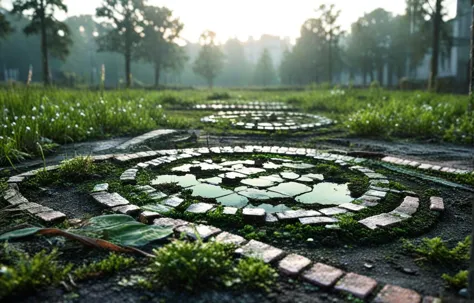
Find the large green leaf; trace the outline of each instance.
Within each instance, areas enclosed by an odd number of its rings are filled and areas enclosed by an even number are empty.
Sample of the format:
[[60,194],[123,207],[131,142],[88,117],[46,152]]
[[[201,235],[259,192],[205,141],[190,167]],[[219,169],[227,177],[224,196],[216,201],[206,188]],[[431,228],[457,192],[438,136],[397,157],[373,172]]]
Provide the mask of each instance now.
[[26,228],[14,230],[0,235],[0,241],[8,241],[8,240],[20,238],[30,236],[37,233],[41,228],[36,227],[32,227],[30,228]]
[[[28,228],[13,231],[4,234],[0,236],[0,240],[9,240],[28,236],[37,233],[42,234],[68,236],[68,237],[80,240],[88,240],[84,243],[89,243],[94,239],[88,238],[93,237],[109,241],[118,245],[135,247],[144,246],[152,242],[164,239],[171,235],[173,232],[171,228],[143,224],[136,221],[130,216],[124,215],[105,215],[91,218],[83,228],[67,230],[67,232],[56,229]],[[85,233],[89,237],[79,236]]]

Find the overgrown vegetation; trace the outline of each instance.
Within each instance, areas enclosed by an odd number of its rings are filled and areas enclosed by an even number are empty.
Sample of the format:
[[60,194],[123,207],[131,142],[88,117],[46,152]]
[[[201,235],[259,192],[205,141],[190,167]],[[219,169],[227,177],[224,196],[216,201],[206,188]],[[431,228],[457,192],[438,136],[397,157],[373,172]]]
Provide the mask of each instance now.
[[460,289],[466,287],[467,287],[468,279],[469,272],[466,270],[461,270],[453,276],[446,274],[442,274],[442,279],[451,287],[455,289]]
[[430,238],[424,238],[420,244],[416,245],[407,240],[403,240],[403,246],[407,251],[412,253],[424,260],[435,263],[444,264],[448,264],[457,263],[469,260],[470,253],[469,252],[471,243],[471,239],[468,235],[463,241],[458,243],[454,248],[450,249],[440,237]]
[[160,249],[154,251],[155,257],[150,267],[150,271],[153,277],[153,284],[157,284],[163,287],[184,289],[192,291],[204,288],[223,287],[236,287],[264,289],[268,289],[272,284],[275,279],[276,273],[271,267],[261,261],[252,259],[246,260],[240,260],[236,267],[232,257],[235,247],[231,245],[215,242],[209,242],[205,243],[199,240],[194,242],[189,242],[178,240],[167,245]]
[[131,257],[126,257],[122,255],[111,253],[108,257],[100,261],[89,263],[91,264],[84,265],[74,270],[73,273],[77,279],[82,280],[89,278],[96,277],[113,273],[129,268],[135,264],[135,259]]
[[95,170],[95,165],[93,159],[89,156],[79,156],[74,158],[67,160],[62,161],[59,168],[59,172],[62,178],[66,178],[82,179],[92,174]]
[[58,252],[56,249],[49,252],[44,250],[32,256],[20,251],[11,248],[5,243],[0,255],[0,299],[21,292],[30,292],[46,286],[55,286],[65,279],[72,269],[71,263],[63,266],[58,263]]

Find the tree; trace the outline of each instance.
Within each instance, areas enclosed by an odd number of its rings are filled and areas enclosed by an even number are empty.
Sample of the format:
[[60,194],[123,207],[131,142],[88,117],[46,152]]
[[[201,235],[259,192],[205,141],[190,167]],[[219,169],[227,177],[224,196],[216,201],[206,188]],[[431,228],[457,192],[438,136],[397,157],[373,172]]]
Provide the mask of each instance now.
[[[0,6],[0,38],[5,38],[8,34],[12,32],[12,29],[10,24],[6,18],[5,14],[2,11]],[[1,0],[0,3],[1,5]]]
[[334,53],[338,54],[339,39],[343,33],[341,29],[340,25],[337,25],[337,21],[340,15],[341,11],[339,10],[335,10],[335,5],[326,6],[327,5],[322,4],[316,11],[319,16],[318,18],[321,22],[322,29],[324,30],[325,35],[325,39],[327,47],[326,51],[327,55],[327,66],[328,82],[332,84],[333,72],[333,61]]
[[141,57],[154,64],[155,78],[155,86],[159,85],[161,71],[169,69],[175,69],[182,67],[183,63],[186,59],[184,52],[174,41],[178,38],[184,26],[178,19],[173,17],[172,11],[165,7],[146,6],[144,12],[144,19],[146,20],[144,30],[144,37],[140,47]]
[[124,55],[125,63],[125,70],[126,82],[127,88],[131,86],[132,79],[131,70],[131,62],[134,55],[137,56],[137,49],[144,36],[144,29],[145,23],[143,18],[145,6],[143,0],[104,0],[102,6],[96,9],[96,17],[102,17],[108,20],[112,27],[106,34],[98,38],[99,51],[110,51],[120,53]]
[[436,0],[435,8],[433,11],[433,30],[432,51],[431,64],[431,68],[428,86],[428,90],[436,90],[436,80],[438,73],[438,61],[439,57],[440,37],[440,32],[442,20],[442,12],[441,14],[442,6],[442,0]]
[[256,67],[254,76],[254,80],[257,85],[261,85],[266,86],[275,82],[276,82],[276,73],[271,56],[269,51],[265,48],[262,53],[259,59]]
[[222,69],[223,65],[224,55],[219,46],[215,45],[215,40],[216,34],[211,31],[206,31],[201,35],[200,40],[201,48],[197,57],[194,63],[193,72],[203,77],[208,83],[210,90],[213,86],[214,80]]
[[250,78],[252,70],[251,65],[246,58],[244,48],[242,44],[239,40],[234,38],[235,39],[230,39],[223,45],[225,56],[225,61],[222,73],[218,80],[221,83],[228,86],[237,86],[248,85],[251,79]]
[[72,43],[69,32],[69,29],[66,24],[55,19],[54,14],[57,10],[67,12],[67,7],[62,0],[14,0],[13,5],[12,14],[28,15],[31,21],[25,26],[23,30],[26,35],[40,34],[41,40],[41,50],[43,79],[44,83],[47,87],[51,82],[49,68],[49,51],[55,57],[64,60],[69,53],[69,48]]

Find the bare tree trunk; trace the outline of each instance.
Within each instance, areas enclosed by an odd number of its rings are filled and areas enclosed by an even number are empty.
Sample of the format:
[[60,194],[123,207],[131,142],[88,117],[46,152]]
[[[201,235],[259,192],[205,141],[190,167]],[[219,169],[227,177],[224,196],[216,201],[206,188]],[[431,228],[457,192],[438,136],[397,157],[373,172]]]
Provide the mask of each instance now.
[[49,61],[48,54],[48,46],[46,26],[45,13],[45,5],[44,0],[40,0],[40,9],[41,43],[41,51],[42,61],[43,79],[45,87],[50,85]]
[[126,87],[129,88],[131,87],[131,54],[130,47],[127,47],[125,53],[125,69],[126,83]]
[[332,30],[330,30],[329,37],[329,46],[328,51],[329,49],[328,56],[328,80],[329,84],[332,84],[332,37]]
[[431,68],[430,77],[428,85],[428,89],[432,91],[436,91],[436,81],[438,73],[438,69],[439,47],[440,29],[441,25],[441,18],[442,0],[436,0],[435,15],[434,13],[433,38],[432,52],[431,63]]

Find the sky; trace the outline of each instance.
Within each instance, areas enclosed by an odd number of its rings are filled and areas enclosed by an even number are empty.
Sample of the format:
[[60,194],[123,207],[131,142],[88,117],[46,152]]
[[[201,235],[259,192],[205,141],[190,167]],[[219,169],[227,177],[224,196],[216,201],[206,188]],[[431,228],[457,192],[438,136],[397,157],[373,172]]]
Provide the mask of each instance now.
[[[305,20],[315,16],[314,10],[322,4],[335,4],[341,11],[340,23],[344,30],[350,29],[350,25],[364,14],[380,7],[395,14],[402,14],[405,9],[405,0],[336,0],[328,1],[306,0],[174,0],[148,0],[149,4],[168,7],[173,11],[175,16],[180,18],[185,26],[181,36],[185,39],[196,43],[203,30],[211,30],[216,32],[218,40],[222,42],[230,38],[236,37],[242,41],[246,41],[250,35],[258,39],[263,33],[283,37],[288,37],[293,41],[298,37],[300,28]],[[65,0],[69,10],[67,16],[86,14],[95,14],[95,9],[101,4],[102,0]],[[450,15],[454,16],[455,12],[456,0],[446,0]],[[7,4],[8,0],[3,2]]]

